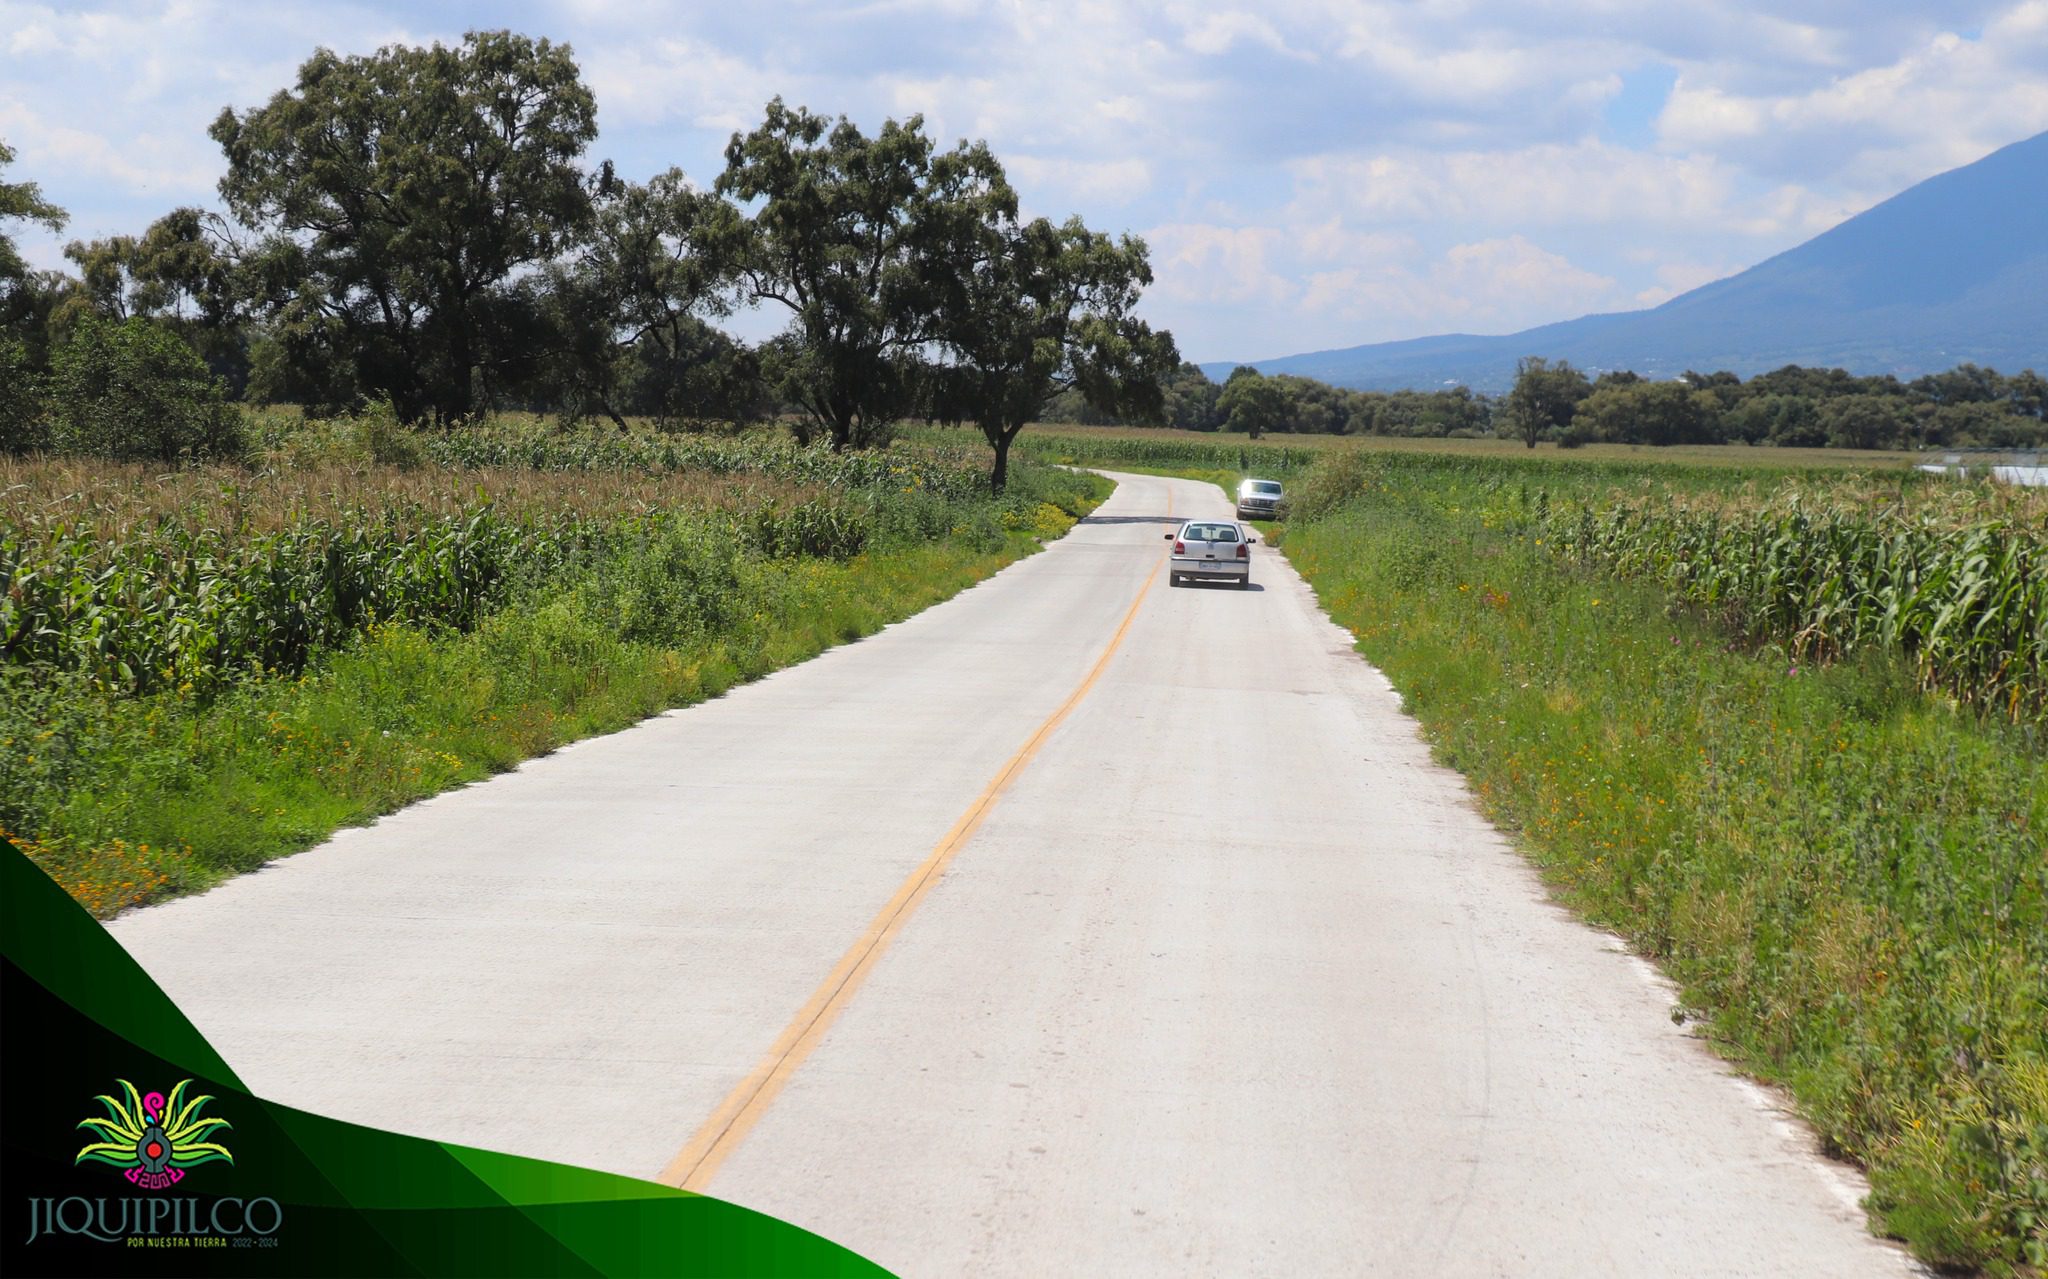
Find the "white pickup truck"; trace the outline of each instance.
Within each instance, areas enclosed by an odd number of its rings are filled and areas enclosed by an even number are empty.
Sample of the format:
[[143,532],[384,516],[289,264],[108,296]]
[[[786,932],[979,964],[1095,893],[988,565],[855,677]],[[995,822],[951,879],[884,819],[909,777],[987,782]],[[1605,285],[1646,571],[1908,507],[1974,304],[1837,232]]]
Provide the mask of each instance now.
[[1245,479],[1239,486],[1236,502],[1236,513],[1239,519],[1266,518],[1275,518],[1279,515],[1284,498],[1283,486],[1277,481],[1257,479]]

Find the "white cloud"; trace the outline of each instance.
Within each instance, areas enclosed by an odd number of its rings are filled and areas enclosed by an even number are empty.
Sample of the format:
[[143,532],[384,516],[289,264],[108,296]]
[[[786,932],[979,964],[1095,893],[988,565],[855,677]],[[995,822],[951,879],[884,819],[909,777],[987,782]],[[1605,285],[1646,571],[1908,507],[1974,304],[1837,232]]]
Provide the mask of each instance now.
[[1145,232],[1160,295],[1173,301],[1204,303],[1278,302],[1287,300],[1296,290],[1290,280],[1273,269],[1272,264],[1281,234],[1271,227],[1230,227],[1202,224],[1169,224],[1151,228]]
[[631,43],[604,43],[577,54],[584,77],[598,102],[600,126],[649,126],[676,123],[728,133],[758,125],[764,105],[783,88],[764,68],[687,37],[667,36]]
[[1712,67],[1681,77],[1657,125],[1666,147],[1746,154],[1764,170],[1833,176],[1867,203],[1931,174],[1972,161],[2000,145],[2048,128],[2048,0],[2026,0],[1994,16],[1974,40],[1948,30],[1927,33],[1887,59],[1775,93],[1744,93],[1725,86]]
[[1663,155],[1640,152],[1588,139],[1568,144],[1544,144],[1511,151],[1425,151],[1413,148],[1361,156],[1332,155],[1305,158],[1292,164],[1296,205],[1338,208],[1351,215],[1395,222],[1462,220],[1519,226],[1654,220],[1669,224],[1696,224],[1726,217],[1738,174],[1710,155]]
[[213,190],[219,152],[207,138],[150,131],[115,136],[54,122],[17,99],[0,97],[0,136],[16,148],[23,172],[63,175],[64,186],[74,186],[81,180],[98,179],[132,193],[148,193],[173,201],[205,200]]
[[[1028,205],[1034,209],[1051,210],[1064,199],[1075,199],[1091,205],[1125,205],[1146,192],[1153,184],[1152,164],[1141,158],[1092,161],[1009,153],[1001,158],[1013,185],[1025,194]],[[1060,219],[1065,215],[1049,210],[1045,215]]]
[[1206,14],[1184,33],[1183,44],[1198,54],[1213,55],[1224,53],[1241,42],[1260,45],[1287,56],[1313,62],[1313,56],[1292,49],[1271,24],[1261,17],[1240,11]]

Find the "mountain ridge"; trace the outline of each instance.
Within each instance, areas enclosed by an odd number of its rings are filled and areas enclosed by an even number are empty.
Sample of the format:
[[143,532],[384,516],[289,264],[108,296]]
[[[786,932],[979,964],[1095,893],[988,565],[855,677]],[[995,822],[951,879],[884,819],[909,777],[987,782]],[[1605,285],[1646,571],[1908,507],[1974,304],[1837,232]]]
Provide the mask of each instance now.
[[[1855,373],[1915,376],[1970,362],[2010,371],[2048,368],[2048,131],[1922,181],[1800,244],[1729,277],[1714,281],[1644,310],[1593,314],[1502,335],[1444,334],[1248,361],[1263,372],[1297,374],[1356,389],[1425,389],[1461,383],[1482,391],[1503,391],[1513,382],[1515,361],[1528,354],[1568,360],[1590,372],[1626,368],[1652,378],[1727,369],[1745,377],[1789,364],[1843,367]],[[1218,361],[1200,366],[1219,381],[1240,362]]]

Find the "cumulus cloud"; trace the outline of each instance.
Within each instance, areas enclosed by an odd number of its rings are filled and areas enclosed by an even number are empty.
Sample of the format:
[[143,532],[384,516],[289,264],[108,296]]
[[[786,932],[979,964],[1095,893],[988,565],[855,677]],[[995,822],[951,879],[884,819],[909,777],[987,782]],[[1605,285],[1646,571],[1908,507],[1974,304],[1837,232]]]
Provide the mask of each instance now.
[[1281,233],[1269,227],[1231,227],[1203,224],[1169,224],[1150,228],[1146,234],[1161,295],[1173,301],[1200,303],[1286,302],[1295,291],[1295,285],[1272,267]]
[[1739,153],[1762,173],[1833,177],[1838,185],[1878,196],[1942,170],[1969,162],[2002,144],[2048,129],[2048,0],[2025,0],[1991,16],[1974,38],[1946,29],[1926,32],[1881,60],[1776,92],[1744,92],[1728,86],[1716,66],[1681,76],[1657,127],[1666,147]]
[[1025,154],[1011,154],[1001,157],[1011,181],[1022,192],[1028,216],[1044,215],[1060,220],[1065,214],[1055,211],[1074,201],[1096,207],[1126,205],[1151,190],[1154,166],[1142,158],[1091,161]]
[[1463,220],[1524,225],[1645,220],[1692,225],[1725,219],[1738,179],[1730,167],[1708,154],[1668,155],[1642,152],[1587,139],[1568,144],[1541,144],[1512,151],[1405,149],[1365,154],[1307,157],[1292,164],[1296,204],[1332,206],[1354,216],[1397,222]]
[[1512,236],[1453,245],[1434,257],[1383,263],[1371,269],[1348,268],[1314,274],[1302,300],[1305,307],[1339,318],[1385,327],[1391,323],[1404,331],[1421,319],[1441,317],[1443,328],[1480,332],[1509,332],[1566,315],[1610,308],[1622,301],[1615,279],[1582,268],[1521,236]]

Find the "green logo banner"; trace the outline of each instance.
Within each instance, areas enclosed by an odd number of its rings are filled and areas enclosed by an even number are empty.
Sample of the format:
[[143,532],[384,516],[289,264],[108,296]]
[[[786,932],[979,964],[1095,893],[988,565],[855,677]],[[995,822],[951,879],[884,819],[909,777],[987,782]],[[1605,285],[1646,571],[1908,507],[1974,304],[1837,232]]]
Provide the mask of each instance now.
[[414,1138],[331,1120],[254,1097],[188,1020],[102,927],[11,846],[0,845],[0,1159],[0,1272],[9,1275],[602,1275],[869,1276],[887,1272],[827,1240],[759,1213],[650,1182]]

